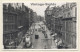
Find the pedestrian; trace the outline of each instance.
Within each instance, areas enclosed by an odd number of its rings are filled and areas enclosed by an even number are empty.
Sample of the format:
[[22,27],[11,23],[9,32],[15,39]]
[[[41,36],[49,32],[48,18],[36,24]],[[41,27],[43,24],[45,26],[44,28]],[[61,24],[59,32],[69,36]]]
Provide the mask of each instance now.
[[47,34],[45,34],[45,38],[47,38]]
[[45,44],[44,49],[47,49],[47,46]]

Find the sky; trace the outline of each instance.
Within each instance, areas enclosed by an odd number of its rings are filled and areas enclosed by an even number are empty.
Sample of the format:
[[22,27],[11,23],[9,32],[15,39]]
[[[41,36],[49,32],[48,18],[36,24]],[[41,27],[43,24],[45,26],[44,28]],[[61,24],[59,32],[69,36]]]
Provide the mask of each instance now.
[[25,6],[29,6],[27,7],[30,8],[35,12],[36,12],[38,16],[39,15],[43,17],[46,16],[44,14],[46,13],[44,12],[46,9],[48,5],[49,7],[50,3],[52,7],[56,5],[56,6],[60,6],[66,3],[67,2],[28,2],[24,3]]

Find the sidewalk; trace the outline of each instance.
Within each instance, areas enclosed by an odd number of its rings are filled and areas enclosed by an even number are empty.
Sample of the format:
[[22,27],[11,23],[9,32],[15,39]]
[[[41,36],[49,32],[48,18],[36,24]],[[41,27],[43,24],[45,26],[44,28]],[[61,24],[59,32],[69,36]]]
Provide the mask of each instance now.
[[57,46],[55,42],[55,39],[54,41],[52,37],[52,46],[51,47],[52,49],[57,48]]
[[22,39],[21,43],[17,46],[17,49],[22,49],[25,43],[24,43]]
[[55,39],[49,34],[51,33],[48,29],[47,27],[46,29],[47,33],[46,31],[48,38],[49,39],[51,39],[52,43],[51,49],[54,49],[55,48],[56,50],[57,46],[55,42],[56,41],[52,39]]

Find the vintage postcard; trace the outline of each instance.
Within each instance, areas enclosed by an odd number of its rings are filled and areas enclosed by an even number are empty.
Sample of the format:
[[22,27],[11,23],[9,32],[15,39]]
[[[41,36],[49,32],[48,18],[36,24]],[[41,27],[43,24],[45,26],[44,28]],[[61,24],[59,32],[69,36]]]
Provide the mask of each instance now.
[[3,46],[2,49],[5,50],[25,50],[23,49],[28,50],[78,50],[78,43],[77,22],[77,17],[78,19],[77,13],[78,15],[77,10],[77,2],[72,2],[74,1],[70,2],[66,1],[62,2],[47,1],[45,2],[37,1],[39,2],[31,1],[27,1],[25,2],[2,2],[2,11],[3,17],[2,15],[3,20],[3,24],[2,45]]

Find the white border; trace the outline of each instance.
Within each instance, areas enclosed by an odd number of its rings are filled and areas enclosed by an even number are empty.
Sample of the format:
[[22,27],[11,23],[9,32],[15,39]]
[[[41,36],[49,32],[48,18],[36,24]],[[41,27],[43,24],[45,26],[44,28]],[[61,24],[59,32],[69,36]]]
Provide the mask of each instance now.
[[[79,43],[78,45],[79,41],[78,43],[79,37],[78,32],[78,28],[79,24],[78,26],[79,22],[78,24],[79,20],[78,17],[79,19],[79,14],[78,16],[79,12],[78,9],[79,11],[78,7],[79,7],[77,2],[75,1],[77,4],[77,16],[76,29],[76,36],[77,34],[76,39],[77,37],[76,42],[76,49],[4,49],[3,46],[3,38],[2,39],[2,44],[1,48],[3,48],[0,50],[5,51],[67,51],[65,50],[70,51],[78,51],[79,49]],[[35,1],[37,2],[33,1],[25,1],[27,2],[21,1],[16,1],[18,2],[14,1],[4,1],[0,4],[2,4],[1,8],[2,6],[2,20],[3,22],[3,3],[22,3],[33,2],[37,3],[35,2],[47,3],[45,2],[49,3],[50,2],[53,3],[51,2],[53,1],[48,1],[44,2],[46,1]],[[57,2],[66,2],[64,1],[59,1]],[[58,1],[55,1],[54,1],[53,2],[54,3]],[[3,35],[2,33],[2,36],[0,37],[3,37]],[[72,2],[74,2],[73,0]],[[68,2],[68,1],[67,0],[67,2]],[[71,2],[71,1],[70,0],[70,2]],[[3,24],[4,23],[2,23],[2,24]]]

